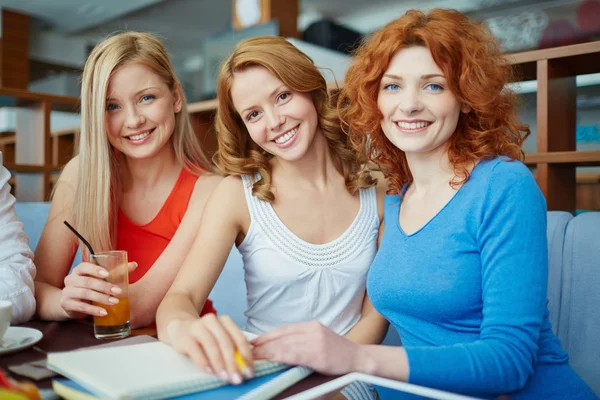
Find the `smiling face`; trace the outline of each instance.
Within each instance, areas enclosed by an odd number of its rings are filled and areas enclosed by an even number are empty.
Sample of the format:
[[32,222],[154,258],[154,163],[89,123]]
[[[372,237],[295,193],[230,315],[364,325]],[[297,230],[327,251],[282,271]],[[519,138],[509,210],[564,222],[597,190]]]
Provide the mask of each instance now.
[[245,125],[252,140],[259,146],[269,153],[288,161],[298,160],[304,156],[312,143],[318,126],[318,116],[312,98],[310,94],[297,92],[288,87],[266,68],[259,66],[252,66],[242,71],[234,73],[234,80],[230,91],[233,104]]
[[128,157],[140,159],[152,157],[164,150],[168,150],[168,143],[174,131],[175,123],[175,113],[180,111],[182,106],[181,96],[177,90],[171,91],[165,82],[149,68],[140,64],[132,63],[123,65],[112,73],[107,92],[105,119],[109,142],[118,150]]
[[[461,104],[455,96],[448,88],[447,82],[441,70],[434,61],[430,51],[426,47],[417,46],[402,49],[395,53],[381,80],[377,102],[382,115],[381,126],[386,137],[398,148],[406,153],[428,153],[444,151],[446,144],[456,129],[461,108]],[[467,112],[469,107],[462,107],[462,111]]]

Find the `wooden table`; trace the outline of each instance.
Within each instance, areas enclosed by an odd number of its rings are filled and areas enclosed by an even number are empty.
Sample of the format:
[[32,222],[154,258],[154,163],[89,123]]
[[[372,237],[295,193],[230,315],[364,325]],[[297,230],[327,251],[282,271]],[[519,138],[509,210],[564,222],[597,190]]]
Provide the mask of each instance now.
[[[43,333],[43,339],[34,346],[22,351],[4,356],[0,356],[0,367],[12,377],[19,380],[27,379],[14,374],[7,370],[8,366],[44,359],[48,352],[68,351],[107,343],[107,341],[96,339],[93,333],[93,327],[90,321],[68,321],[56,322],[32,321],[19,326],[34,328]],[[314,374],[289,388],[274,399],[282,399],[333,379],[333,377],[329,377],[318,374]],[[132,335],[145,335],[156,336],[156,330],[151,328],[145,328],[132,331]],[[34,383],[40,388],[51,388],[52,377]]]

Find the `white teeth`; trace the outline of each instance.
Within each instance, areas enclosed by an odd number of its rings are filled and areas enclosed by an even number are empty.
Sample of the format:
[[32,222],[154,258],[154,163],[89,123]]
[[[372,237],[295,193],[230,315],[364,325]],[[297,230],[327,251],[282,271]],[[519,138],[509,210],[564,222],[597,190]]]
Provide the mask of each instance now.
[[278,144],[283,144],[290,140],[296,133],[297,132],[297,128],[295,128],[274,140]]
[[396,123],[401,129],[412,130],[421,129],[431,124],[431,123],[426,121],[414,122],[406,122],[400,121]]
[[149,135],[150,133],[150,131],[148,131],[146,132],[141,134],[129,136],[128,138],[131,140],[137,141],[143,139]]

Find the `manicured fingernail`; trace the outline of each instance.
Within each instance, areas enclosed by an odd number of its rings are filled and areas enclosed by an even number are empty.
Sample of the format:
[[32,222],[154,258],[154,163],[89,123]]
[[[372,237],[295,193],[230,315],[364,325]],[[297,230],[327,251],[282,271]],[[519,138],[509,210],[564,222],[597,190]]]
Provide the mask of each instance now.
[[102,277],[108,277],[109,275],[109,274],[106,270],[102,269],[99,270],[99,275]]
[[254,377],[254,373],[253,372],[250,368],[246,367],[242,372],[243,376],[247,379],[250,379]]
[[236,385],[238,385],[242,383],[242,379],[240,375],[237,373],[235,373],[231,375],[231,382]]
[[102,316],[106,316],[107,315],[107,311],[103,309],[100,311],[100,315]]
[[218,374],[219,379],[225,382],[227,382],[229,381],[227,373],[223,370],[221,370]]
[[111,292],[117,294],[118,294],[122,293],[122,289],[121,288],[117,286],[113,286],[111,289]]
[[205,368],[205,372],[209,374],[213,375],[214,373],[213,369],[209,366]]
[[119,303],[119,299],[114,297],[110,297],[109,300],[109,302],[113,304],[117,304]]

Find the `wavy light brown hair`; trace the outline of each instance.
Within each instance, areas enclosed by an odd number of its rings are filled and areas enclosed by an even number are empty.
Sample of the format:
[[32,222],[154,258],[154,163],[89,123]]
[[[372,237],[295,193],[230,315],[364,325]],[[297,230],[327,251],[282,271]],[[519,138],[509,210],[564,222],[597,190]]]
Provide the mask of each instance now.
[[249,175],[253,178],[256,173],[260,173],[261,179],[253,183],[253,194],[262,200],[272,202],[275,198],[271,188],[272,180],[269,159],[273,157],[252,141],[242,119],[234,107],[231,95],[231,89],[236,73],[251,67],[262,66],[268,70],[293,91],[311,94],[318,117],[318,126],[325,136],[330,154],[337,169],[345,178],[346,186],[350,193],[354,193],[359,189],[374,185],[375,181],[357,160],[360,156],[350,145],[348,136],[342,131],[338,114],[329,97],[326,81],[311,59],[286,40],[280,37],[265,36],[245,40],[239,43],[234,51],[224,62],[219,73],[217,89],[218,101],[216,124],[218,143],[218,150],[212,160],[224,173],[232,175]]
[[514,71],[501,54],[498,42],[484,26],[472,22],[457,10],[434,9],[426,13],[416,10],[411,10],[376,33],[358,48],[355,55],[355,61],[346,74],[345,84],[338,99],[338,105],[344,131],[350,136],[353,146],[381,168],[390,185],[390,193],[399,193],[403,185],[412,181],[412,175],[408,166],[405,153],[393,145],[385,136],[380,125],[383,117],[377,106],[380,81],[395,53],[405,47],[422,46],[429,49],[435,62],[443,72],[450,90],[462,104],[470,107],[470,112],[460,114],[456,130],[449,140],[448,155],[456,176],[451,185],[460,185],[469,179],[469,167],[481,159],[487,159],[502,155],[517,160],[523,160],[521,145],[530,132],[528,126],[519,122],[516,113],[517,97],[504,85],[514,80]]

